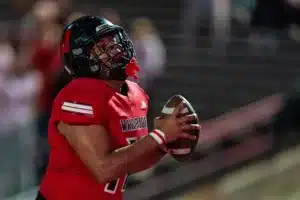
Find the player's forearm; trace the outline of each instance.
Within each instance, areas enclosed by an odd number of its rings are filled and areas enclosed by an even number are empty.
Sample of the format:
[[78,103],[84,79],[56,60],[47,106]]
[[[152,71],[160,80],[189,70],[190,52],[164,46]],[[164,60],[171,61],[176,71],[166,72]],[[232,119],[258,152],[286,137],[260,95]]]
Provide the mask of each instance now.
[[[158,143],[150,136],[146,136],[133,144],[116,150],[106,156],[106,157],[102,162],[98,164],[96,176],[97,176],[97,180],[101,183],[105,183],[109,181],[113,180],[125,174],[139,171],[143,170],[151,164],[142,163],[148,160],[148,155],[152,154],[153,152],[157,152],[158,147]],[[155,163],[151,163],[152,165]]]

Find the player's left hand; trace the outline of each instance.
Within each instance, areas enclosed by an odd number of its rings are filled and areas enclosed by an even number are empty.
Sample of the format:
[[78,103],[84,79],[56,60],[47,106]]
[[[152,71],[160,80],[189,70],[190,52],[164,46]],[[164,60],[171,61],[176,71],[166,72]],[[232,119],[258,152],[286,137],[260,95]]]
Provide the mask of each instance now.
[[197,138],[196,136],[189,134],[188,134],[185,132],[192,131],[200,131],[201,127],[202,126],[196,123],[192,123],[198,120],[196,113],[191,113],[193,114],[188,114],[180,118],[179,118],[177,122],[181,125],[182,129],[182,136],[180,136],[180,138],[184,138],[192,140],[196,140]]
[[[197,115],[194,113],[193,114],[189,114],[181,117],[177,119],[177,123],[180,125],[181,129],[181,133],[179,137],[176,141],[178,141],[175,143],[179,143],[184,139],[185,141],[188,140],[196,142],[197,139],[198,141],[198,137],[187,133],[189,131],[191,131],[191,126],[192,128],[193,126],[192,131],[196,131],[197,129],[200,133],[201,127],[202,126],[196,123],[194,124],[193,122],[197,121],[198,119]],[[176,146],[172,145],[175,142],[169,142],[164,145],[161,145],[160,147],[164,152],[169,154],[172,155],[176,154],[177,151]],[[158,117],[155,120],[155,125],[158,124],[163,123],[163,120]],[[179,145],[178,148],[180,148],[180,144],[177,145]]]
[[[179,95],[175,95],[170,98],[164,106],[161,112],[160,117],[162,119],[169,118],[173,112],[171,111],[181,105],[185,105],[180,109],[180,114],[176,118],[177,126],[181,127],[179,131],[180,131],[179,136],[176,140],[172,141],[168,141],[161,149],[166,152],[170,154],[173,158],[179,161],[185,161],[191,159],[192,155],[196,148],[200,134],[201,126],[197,114],[190,103],[183,96]],[[160,122],[159,120],[155,122]],[[181,103],[184,102],[184,104]]]

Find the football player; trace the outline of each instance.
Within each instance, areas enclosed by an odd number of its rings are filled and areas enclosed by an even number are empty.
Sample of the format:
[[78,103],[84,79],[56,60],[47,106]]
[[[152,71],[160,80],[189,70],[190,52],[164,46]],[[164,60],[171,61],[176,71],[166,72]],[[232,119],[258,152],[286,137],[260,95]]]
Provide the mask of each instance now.
[[178,106],[174,111],[172,117],[164,119],[156,119],[155,129],[148,133],[146,116],[148,105],[148,98],[144,91],[135,83],[126,79],[130,77],[134,77],[139,67],[136,62],[133,45],[123,28],[113,24],[105,19],[94,16],[84,16],[67,25],[62,36],[61,49],[66,71],[73,76],[73,80],[64,87],[57,96],[54,102],[51,118],[49,122],[48,137],[51,150],[47,171],[43,179],[36,199],[57,200],[121,200],[128,174],[139,172],[152,166],[160,160],[166,153],[165,144],[180,137],[184,137],[192,140],[196,138],[189,135],[184,131],[198,130],[200,126],[188,123],[196,117],[192,115],[181,117],[179,115],[184,105]]

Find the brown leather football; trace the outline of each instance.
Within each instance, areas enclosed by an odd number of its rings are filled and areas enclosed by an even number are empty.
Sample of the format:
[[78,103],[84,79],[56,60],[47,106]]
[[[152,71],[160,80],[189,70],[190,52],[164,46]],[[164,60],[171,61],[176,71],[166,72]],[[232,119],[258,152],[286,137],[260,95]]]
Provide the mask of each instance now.
[[[176,153],[172,154],[171,156],[178,161],[182,162],[190,159],[197,145],[200,133],[200,131],[190,131],[186,133],[188,133],[197,137],[197,139],[196,140],[192,140],[184,138],[180,138],[172,142],[167,144],[167,147],[170,149],[176,150]],[[163,118],[162,119],[171,115],[176,107],[183,101],[185,102],[186,108],[182,110],[182,115],[195,114],[197,114],[196,113],[192,106],[187,99],[180,95],[173,95],[167,102],[163,107],[161,111],[161,115],[160,118]],[[200,124],[198,118],[197,116],[197,119],[189,123],[196,124]]]

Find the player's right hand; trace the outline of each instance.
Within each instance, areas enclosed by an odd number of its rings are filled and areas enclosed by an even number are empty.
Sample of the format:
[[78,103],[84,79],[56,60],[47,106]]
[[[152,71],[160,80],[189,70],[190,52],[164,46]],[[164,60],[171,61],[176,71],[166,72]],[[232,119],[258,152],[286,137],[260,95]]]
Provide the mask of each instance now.
[[184,102],[181,102],[175,109],[171,115],[162,119],[163,118],[157,117],[155,120],[154,124],[155,128],[161,130],[165,135],[166,142],[170,142],[174,141],[179,138],[187,138],[193,140],[197,139],[196,138],[196,137],[186,133],[186,132],[195,130],[199,130],[200,132],[200,126],[197,124],[190,124],[190,122],[194,120],[196,117],[195,115],[181,115],[181,111],[185,108],[185,106]]

